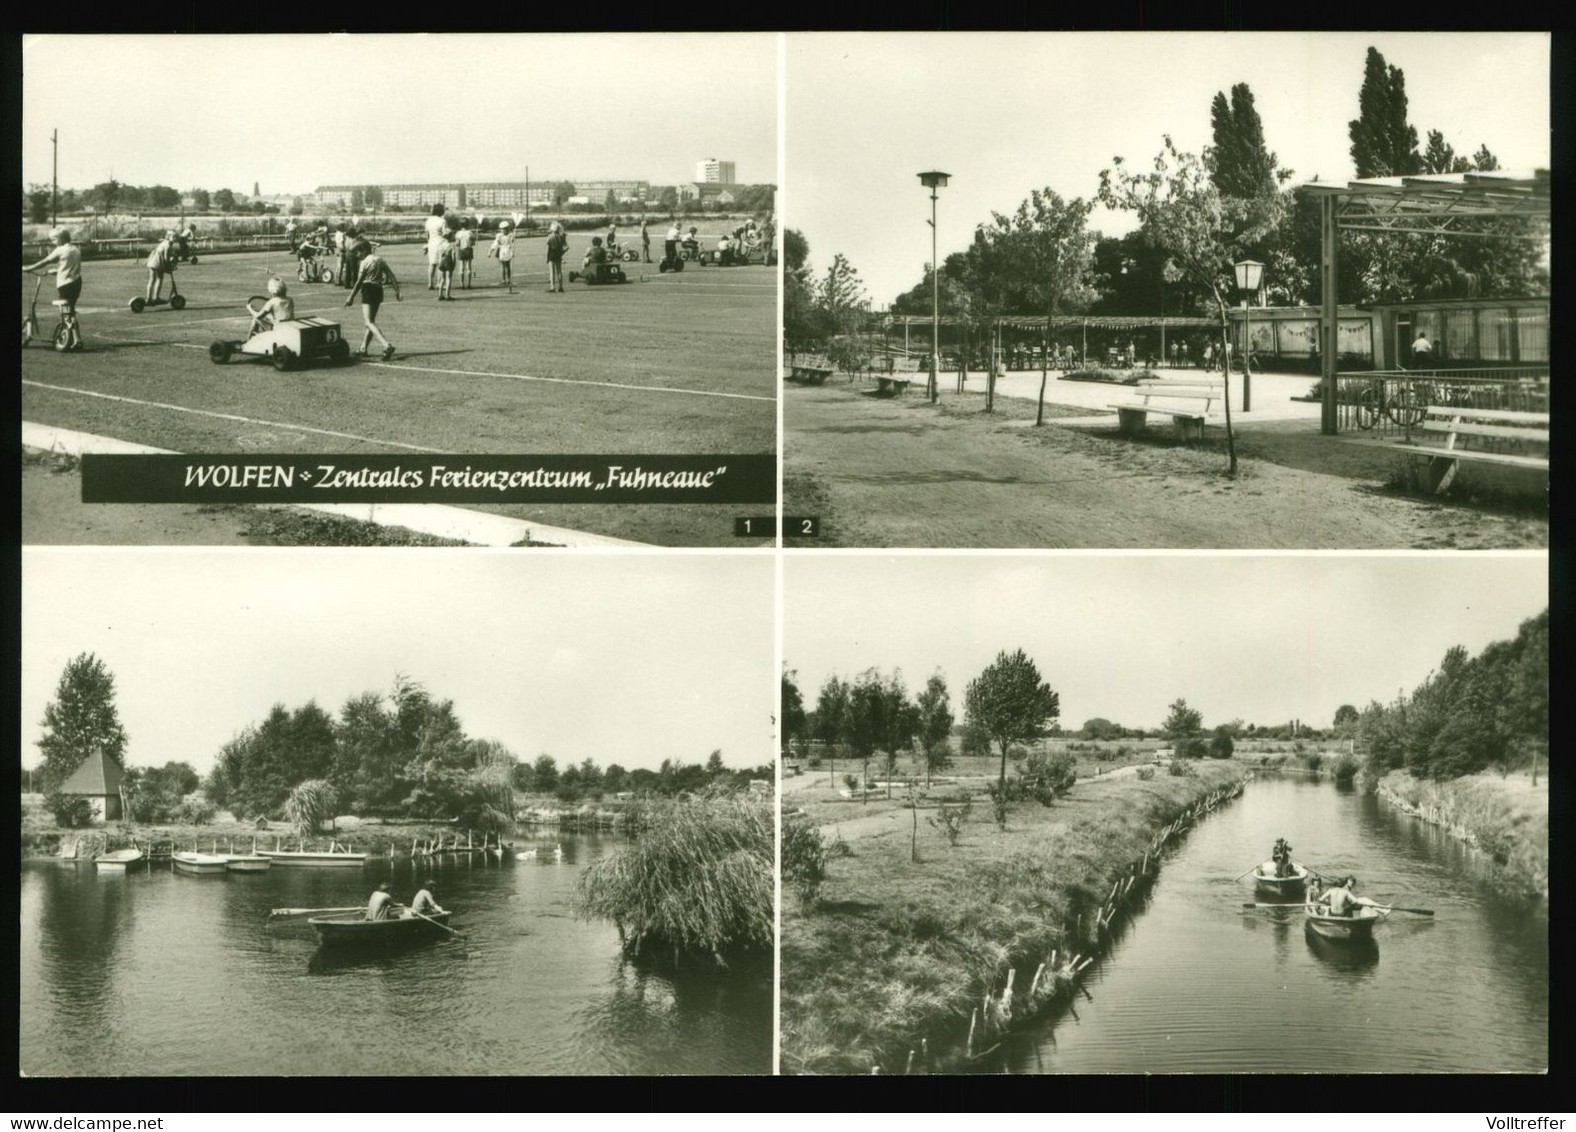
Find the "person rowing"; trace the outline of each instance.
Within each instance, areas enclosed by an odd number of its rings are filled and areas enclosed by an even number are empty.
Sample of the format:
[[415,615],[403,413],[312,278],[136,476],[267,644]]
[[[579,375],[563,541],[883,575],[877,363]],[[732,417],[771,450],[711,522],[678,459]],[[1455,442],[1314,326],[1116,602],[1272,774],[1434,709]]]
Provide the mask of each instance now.
[[414,898],[409,910],[412,915],[430,917],[443,914],[445,910],[437,904],[433,894],[437,886],[436,881],[429,878],[425,882]]
[[1338,879],[1327,889],[1310,903],[1317,905],[1321,904],[1326,905],[1333,916],[1348,917],[1356,915],[1360,905],[1355,893],[1356,877],[1348,875],[1344,880]]
[[396,906],[392,896],[392,888],[389,882],[382,882],[372,894],[365,911],[365,919],[369,921],[385,920],[393,917],[394,910]]
[[1272,850],[1272,860],[1274,864],[1274,877],[1283,878],[1294,875],[1294,869],[1291,858],[1292,848],[1285,838],[1278,838]]

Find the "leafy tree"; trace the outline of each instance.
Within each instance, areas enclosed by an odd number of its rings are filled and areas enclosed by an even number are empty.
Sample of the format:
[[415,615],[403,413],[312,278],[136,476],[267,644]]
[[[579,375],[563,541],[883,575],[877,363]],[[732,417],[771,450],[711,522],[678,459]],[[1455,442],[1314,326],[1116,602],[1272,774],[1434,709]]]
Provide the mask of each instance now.
[[837,253],[821,279],[816,294],[816,301],[828,319],[833,333],[840,333],[853,328],[862,312],[868,311],[869,299],[857,271],[842,253]]
[[723,760],[721,749],[711,751],[706,763],[706,772],[708,776],[715,777],[728,774],[728,770]]
[[1336,709],[1333,719],[1333,724],[1336,729],[1355,727],[1359,722],[1360,714],[1357,708],[1350,704],[1343,704]]
[[1445,140],[1441,131],[1431,129],[1427,135],[1427,143],[1421,158],[1422,172],[1429,174],[1446,174],[1466,171],[1471,166],[1467,158],[1458,158],[1453,148]]
[[620,764],[614,763],[608,765],[603,772],[602,778],[604,790],[608,793],[615,794],[629,790],[628,782],[629,778],[628,772]]
[[1185,699],[1180,698],[1170,705],[1169,713],[1161,727],[1168,738],[1183,739],[1199,734],[1203,727],[1201,713],[1189,707]]
[[82,653],[68,662],[58,682],[54,698],[46,706],[42,725],[46,732],[37,744],[42,755],[43,786],[46,792],[58,788],[83,761],[93,754],[104,754],[118,763],[124,760],[127,736],[120,722],[116,706],[114,677],[101,660],[91,653]]
[[1011,653],[1001,651],[995,661],[967,686],[965,701],[966,716],[999,745],[1001,754],[999,787],[1005,797],[1007,763],[1010,744],[1016,742],[1027,743],[1039,738],[1059,716],[1059,695],[1042,681],[1039,671],[1021,648]]
[[783,751],[788,751],[796,738],[802,737],[806,724],[806,716],[802,695],[796,683],[796,672],[785,665],[781,674],[780,709]]
[[660,209],[671,213],[678,208],[678,194],[675,186],[663,187],[657,204]]
[[925,688],[917,697],[916,733],[924,759],[927,787],[934,772],[946,769],[951,763],[950,739],[954,718],[945,677],[939,671],[929,678]]
[[1478,171],[1485,172],[1496,171],[1500,169],[1500,163],[1498,159],[1489,149],[1486,144],[1480,146],[1471,159],[1473,168]]
[[30,187],[27,193],[28,215],[29,221],[34,224],[43,224],[50,220],[53,195],[51,187],[42,185],[35,185]]
[[847,720],[850,697],[850,686],[833,673],[825,680],[818,694],[814,725],[814,737],[823,743],[829,762],[829,770],[835,783],[835,761],[839,746],[846,741]]
[[237,204],[235,194],[229,188],[222,188],[212,195],[212,205],[223,212],[233,211]]
[[98,184],[88,193],[88,201],[101,212],[106,214],[112,212],[117,204],[122,202],[124,186],[112,176],[109,180]]
[[1279,170],[1276,156],[1266,148],[1263,128],[1249,84],[1238,83],[1231,88],[1229,100],[1224,91],[1215,94],[1211,107],[1213,146],[1204,154],[1212,182],[1223,196],[1249,199],[1274,193],[1278,185],[1289,177],[1289,171]]
[[374,210],[383,205],[383,192],[381,187],[376,185],[368,185],[363,188],[363,200],[367,209]]
[[1209,745],[1209,752],[1211,758],[1230,758],[1234,752],[1234,739],[1227,725],[1219,725],[1214,730]]
[[1118,738],[1122,735],[1120,726],[1107,719],[1100,717],[1096,717],[1085,721],[1080,730],[1085,737],[1096,740],[1105,740]]
[[305,839],[314,836],[319,832],[324,821],[332,817],[338,801],[334,787],[325,779],[308,779],[298,784],[291,790],[285,803],[285,815],[299,835]]
[[365,194],[363,187],[352,187],[349,203],[349,209],[354,213],[359,213],[366,209]]
[[1012,215],[993,213],[991,223],[981,227],[976,260],[990,262],[985,273],[1001,286],[1000,303],[1005,312],[1054,315],[1064,308],[1081,309],[1096,296],[1089,281],[1096,236],[1086,225],[1094,203],[1077,197],[1068,201],[1048,187],[1033,190]]
[[1408,124],[1404,74],[1399,67],[1388,65],[1378,49],[1368,47],[1363,80],[1359,95],[1359,117],[1349,122],[1350,151],[1358,178],[1414,175],[1422,171],[1423,161],[1418,152],[1418,136],[1415,128]]
[[871,668],[862,673],[850,689],[844,730],[850,751],[862,764],[861,778],[868,784],[868,762],[877,751],[893,752],[905,746],[912,731],[913,716],[907,709],[907,696],[899,673],[894,672],[890,678],[884,680],[877,669]]
[[555,207],[563,207],[569,198],[576,195],[576,189],[572,183],[565,181],[554,183],[553,190],[553,203]]
[[796,229],[788,228],[783,231],[783,268],[785,272],[797,272],[803,270],[808,264],[809,244],[803,233]]
[[558,770],[555,758],[545,753],[536,758],[533,768],[533,777],[535,789],[541,792],[550,792],[556,789],[558,778]]
[[195,188],[190,191],[190,195],[193,201],[193,207],[199,211],[206,211],[211,207],[212,201],[211,194],[205,189]]
[[147,204],[152,207],[162,209],[174,209],[179,207],[181,203],[181,195],[179,191],[169,186],[163,185],[149,186],[145,191],[145,199]]
[[[1233,266],[1238,259],[1260,248],[1281,222],[1288,208],[1283,193],[1272,192],[1253,197],[1225,196],[1217,189],[1199,157],[1178,151],[1168,135],[1149,172],[1129,172],[1120,157],[1113,159],[1113,167],[1101,171],[1100,201],[1107,206],[1137,213],[1145,238],[1169,256],[1166,279],[1188,278],[1210,295],[1219,319],[1222,351],[1228,341],[1227,298],[1234,283]],[[1229,474],[1235,475],[1237,464],[1229,398],[1225,399]]]

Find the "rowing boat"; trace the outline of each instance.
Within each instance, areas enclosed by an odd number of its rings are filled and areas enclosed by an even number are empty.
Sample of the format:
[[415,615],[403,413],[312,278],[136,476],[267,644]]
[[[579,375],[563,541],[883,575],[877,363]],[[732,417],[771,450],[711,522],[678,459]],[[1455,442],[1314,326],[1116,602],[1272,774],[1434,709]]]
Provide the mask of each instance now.
[[367,861],[367,854],[344,851],[313,852],[309,851],[260,850],[258,855],[271,860],[276,865],[282,867],[361,867]]
[[362,914],[311,917],[308,921],[318,933],[321,944],[326,947],[381,945],[444,935],[450,914],[446,911],[424,918],[412,915],[378,920],[366,920]]
[[144,852],[138,848],[129,848],[108,852],[97,857],[94,862],[99,869],[123,870],[129,866],[141,863],[145,858]]
[[273,863],[272,859],[261,854],[249,854],[228,853],[219,855],[225,859],[227,871],[234,872],[255,873],[268,871]]
[[1253,875],[1257,889],[1265,894],[1288,900],[1300,899],[1304,894],[1310,871],[1300,864],[1292,863],[1290,874],[1284,877],[1275,876],[1276,868],[1274,861],[1266,861],[1255,868]]
[[1388,909],[1370,906],[1358,906],[1352,915],[1333,915],[1325,905],[1306,904],[1307,928],[1318,935],[1328,939],[1344,941],[1365,941],[1371,939],[1375,925],[1388,914]]
[[224,857],[194,852],[178,851],[171,854],[174,868],[178,871],[192,875],[224,875],[227,870],[227,863]]

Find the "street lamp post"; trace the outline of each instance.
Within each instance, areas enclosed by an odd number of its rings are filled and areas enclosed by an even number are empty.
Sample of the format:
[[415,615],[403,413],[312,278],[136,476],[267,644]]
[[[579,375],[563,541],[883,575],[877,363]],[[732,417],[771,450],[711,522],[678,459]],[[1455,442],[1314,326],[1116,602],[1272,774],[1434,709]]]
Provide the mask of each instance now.
[[932,280],[933,288],[932,335],[932,348],[930,361],[928,391],[930,399],[934,404],[939,398],[938,370],[939,350],[939,266],[937,260],[936,205],[938,197],[936,189],[948,185],[949,174],[937,171],[929,171],[918,174],[922,184],[931,190],[932,216],[929,222],[932,229]]
[[[1264,263],[1252,260],[1242,260],[1234,264],[1235,278],[1238,290],[1243,293],[1244,325],[1244,343],[1242,355],[1244,374],[1243,412],[1251,411],[1251,308],[1248,295],[1257,294],[1262,282]],[[1229,397],[1229,373],[1227,377]]]

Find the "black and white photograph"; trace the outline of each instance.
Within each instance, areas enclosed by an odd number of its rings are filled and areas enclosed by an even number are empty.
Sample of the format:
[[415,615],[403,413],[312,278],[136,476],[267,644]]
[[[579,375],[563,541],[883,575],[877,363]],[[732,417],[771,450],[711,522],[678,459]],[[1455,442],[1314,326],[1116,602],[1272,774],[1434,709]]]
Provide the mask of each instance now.
[[1548,545],[1550,40],[1546,34],[1098,34],[792,35],[786,50],[786,181],[791,203],[784,233],[784,513],[820,517],[820,536],[788,546],[1061,548],[1536,548]]
[[773,562],[770,556],[526,556],[451,551],[439,572],[430,556],[397,551],[37,549],[25,552],[19,1072],[28,1077],[212,1077],[770,1074],[773,1063],[774,782]]
[[23,42],[23,303],[24,539],[28,544],[734,546],[733,512],[715,504],[511,503],[318,511],[82,504],[76,464],[85,453],[390,455],[418,463],[443,454],[773,456],[776,431],[777,38],[772,35],[534,35],[31,36]]
[[788,555],[784,564],[781,1072],[785,1073],[1326,1074],[1546,1073],[1549,1063],[1549,625],[1545,557],[1521,553],[1480,556],[1144,556]]

